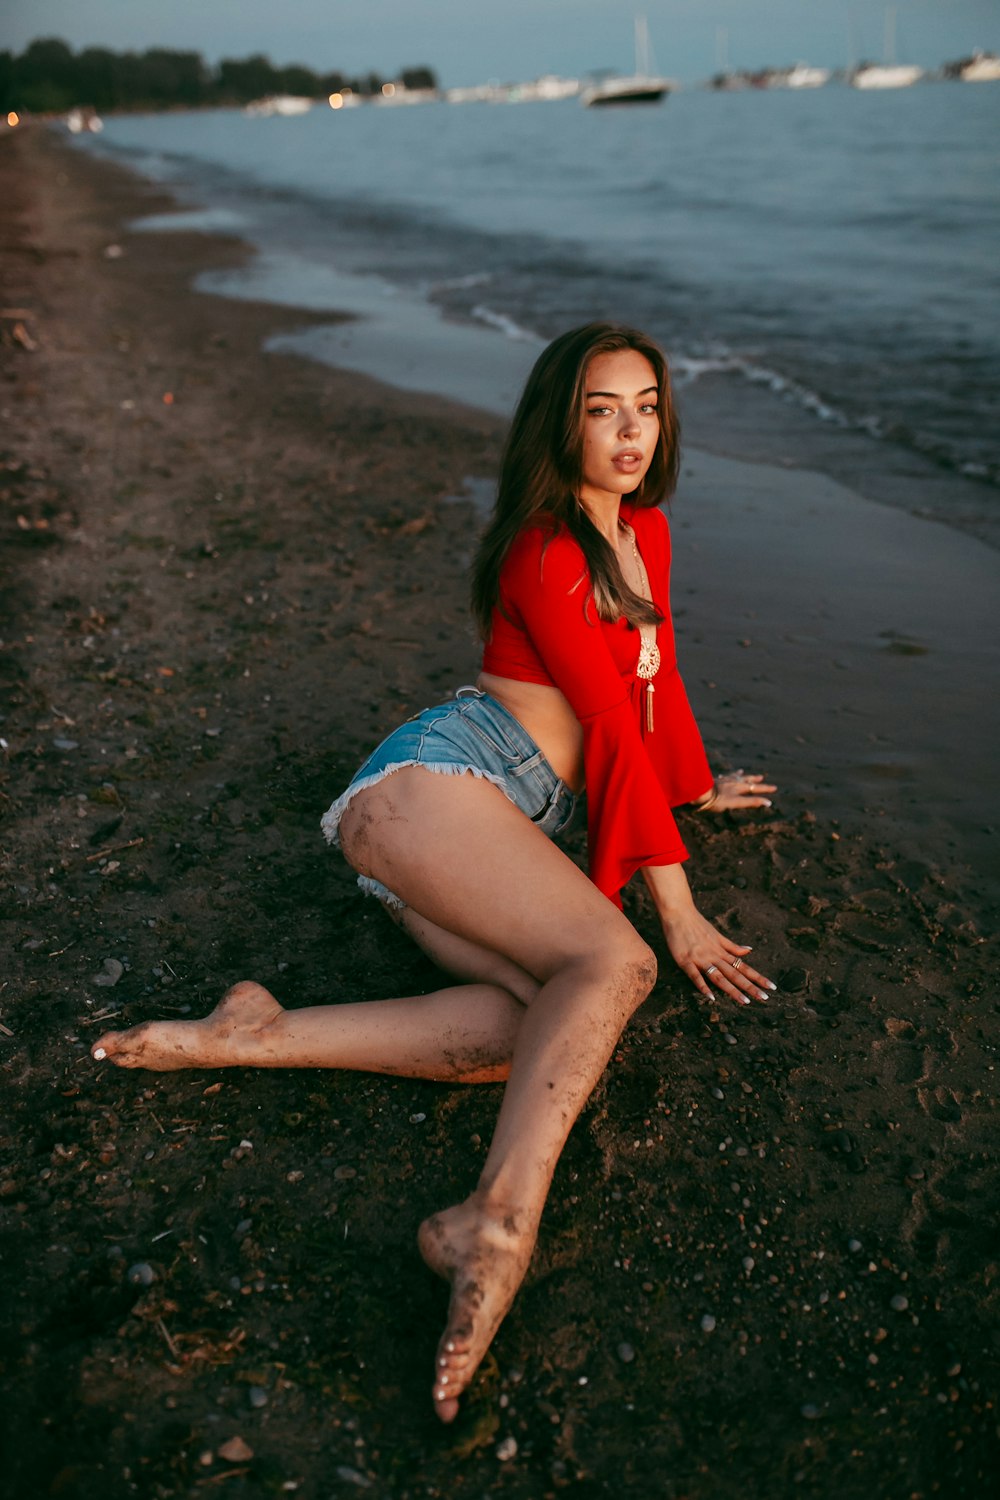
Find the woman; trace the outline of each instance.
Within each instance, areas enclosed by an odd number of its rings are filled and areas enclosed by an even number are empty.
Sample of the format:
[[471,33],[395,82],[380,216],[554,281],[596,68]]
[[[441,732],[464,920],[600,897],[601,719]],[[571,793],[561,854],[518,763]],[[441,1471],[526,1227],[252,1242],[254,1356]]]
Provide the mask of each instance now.
[[[669,532],[658,504],[672,492],[678,472],[677,428],[665,359],[655,344],[632,330],[597,323],[564,335],[541,354],[516,412],[501,471],[496,512],[478,553],[472,601],[487,641],[479,684],[405,724],[377,749],[323,819],[326,834],[423,949],[463,983],[424,996],[285,1012],[261,985],[239,983],[204,1022],[151,1023],[99,1039],[93,1054],[123,1065],[165,1069],[203,1065],[344,1067],[458,1082],[508,1080],[479,1185],[467,1200],[427,1219],[418,1233],[423,1259],[452,1285],[446,1328],[438,1347],[433,1393],[437,1414],[449,1422],[526,1272],[555,1165],[566,1138],[630,1017],[655,983],[655,956],[620,910],[620,889],[638,869],[650,890],[671,955],[703,996],[717,990],[745,1005],[776,987],[695,908],[681,863],[687,857],[670,808],[685,802],[704,809],[769,806],[762,776],[713,778],[676,669],[668,604]],[[587,784],[590,880],[551,842]]]

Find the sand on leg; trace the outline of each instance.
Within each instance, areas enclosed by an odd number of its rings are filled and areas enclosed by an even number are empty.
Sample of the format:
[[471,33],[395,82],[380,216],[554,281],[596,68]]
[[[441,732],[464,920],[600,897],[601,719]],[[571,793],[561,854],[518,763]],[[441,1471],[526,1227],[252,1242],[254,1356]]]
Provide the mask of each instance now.
[[503,987],[487,983],[456,986],[422,995],[388,1000],[327,1005],[287,1010],[264,987],[246,980],[232,987],[210,1015],[200,1020],[150,1021],[124,1031],[106,1033],[93,1044],[92,1055],[120,1066],[165,1071],[196,1067],[309,1067],[349,1069],[452,1082],[493,1082],[505,1079],[523,1006]]
[[655,957],[620,911],[490,783],[471,776],[443,778],[418,767],[401,770],[355,796],[340,825],[344,852],[357,871],[383,882],[425,921],[473,945],[497,951],[539,982],[538,992],[523,1012],[514,1038],[509,1079],[489,1152],[477,1188],[465,1202],[430,1217],[420,1229],[420,1249],[428,1264],[452,1283],[447,1325],[438,1349],[434,1391],[439,1416],[449,1421],[527,1270],[553,1171],[566,1137],[607,1062],[623,1027],[655,982]]

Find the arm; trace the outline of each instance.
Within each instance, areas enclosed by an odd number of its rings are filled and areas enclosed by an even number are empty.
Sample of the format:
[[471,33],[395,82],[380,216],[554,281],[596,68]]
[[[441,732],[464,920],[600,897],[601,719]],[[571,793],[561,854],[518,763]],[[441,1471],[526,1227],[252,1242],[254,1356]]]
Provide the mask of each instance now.
[[711,1000],[716,998],[708,981],[742,1004],[750,1004],[750,997],[765,1001],[768,992],[777,989],[773,982],[746,964],[745,957],[751,950],[749,946],[734,943],[719,932],[696,908],[683,868],[679,865],[643,867],[642,875],[655,905],[671,956],[703,996]]
[[765,998],[763,986],[774,987],[742,961],[747,949],[726,939],[697,911],[680,861],[686,857],[667,799],[642,740],[626,686],[591,609],[583,609],[589,588],[579,547],[566,535],[554,538],[544,552],[538,532],[521,535],[504,574],[505,606],[520,620],[553,682],[569,701],[584,730],[592,879],[610,898],[617,901],[620,888],[639,867],[653,898],[672,956],[704,996],[713,997],[702,971],[714,966],[713,984],[743,1003]]

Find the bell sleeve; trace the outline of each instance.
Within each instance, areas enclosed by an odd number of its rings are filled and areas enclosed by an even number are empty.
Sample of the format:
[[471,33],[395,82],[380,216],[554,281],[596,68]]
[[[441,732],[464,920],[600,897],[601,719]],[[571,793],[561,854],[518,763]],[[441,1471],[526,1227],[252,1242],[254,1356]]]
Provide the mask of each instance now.
[[590,595],[590,583],[583,554],[577,543],[565,531],[548,536],[538,528],[522,532],[507,555],[501,583],[501,608],[525,630],[554,685],[565,695],[582,727],[588,812],[588,853],[591,880],[618,906],[621,889],[641,866],[679,863],[687,857],[667,795],[645,746],[631,699],[630,688],[610,650]]

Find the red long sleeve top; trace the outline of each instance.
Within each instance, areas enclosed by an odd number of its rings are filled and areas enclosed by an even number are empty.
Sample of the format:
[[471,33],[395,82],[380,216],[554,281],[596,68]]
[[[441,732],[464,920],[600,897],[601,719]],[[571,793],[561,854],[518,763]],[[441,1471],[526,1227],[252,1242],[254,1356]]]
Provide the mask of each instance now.
[[583,728],[590,877],[600,890],[620,906],[620,890],[640,866],[674,864],[688,857],[671,809],[709,791],[713,778],[677,667],[673,628],[669,610],[670,535],[666,517],[659,509],[622,507],[621,515],[633,527],[656,606],[664,618],[656,634],[662,661],[655,678],[655,729],[647,730],[643,708],[645,683],[635,677],[641,634],[622,617],[611,623],[598,619],[585,562],[580,546],[564,528],[545,522],[524,529],[514,541],[501,569],[499,604],[493,611],[491,636],[484,650],[483,671],[518,680],[556,686],[566,697]]

